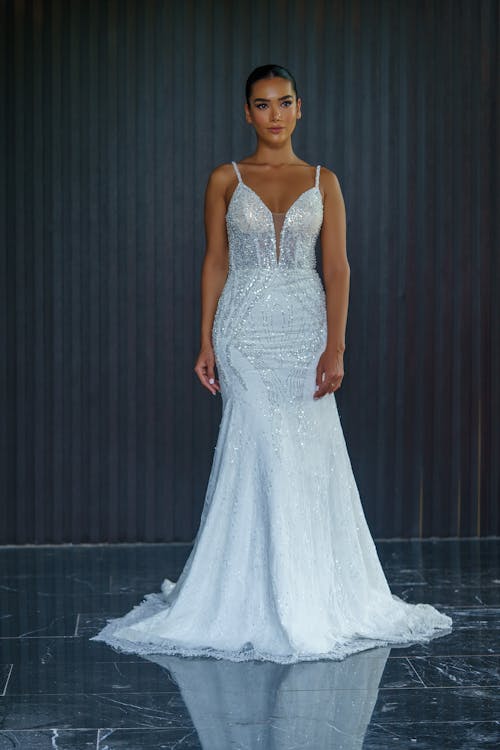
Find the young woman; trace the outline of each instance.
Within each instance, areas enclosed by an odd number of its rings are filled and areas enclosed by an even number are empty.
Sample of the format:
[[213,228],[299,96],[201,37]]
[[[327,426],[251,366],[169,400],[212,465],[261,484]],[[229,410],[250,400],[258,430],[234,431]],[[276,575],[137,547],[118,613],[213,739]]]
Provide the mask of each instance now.
[[[294,77],[281,66],[267,65],[254,70],[247,80],[245,114],[257,137],[256,152],[240,161],[218,166],[209,177],[205,201],[206,251],[202,272],[201,349],[194,369],[201,383],[211,394],[222,394],[223,413],[199,529],[191,553],[177,583],[165,579],[161,594],[150,594],[143,603],[123,618],[112,620],[96,638],[127,652],[212,656],[236,661],[258,659],[284,663],[340,657],[375,646],[426,640],[450,630],[452,619],[427,604],[408,604],[391,593],[365,519],[339,419],[334,392],[342,385],[350,274],[346,248],[345,206],[337,176],[324,166],[307,164],[294,153],[291,138],[302,112]],[[316,270],[315,244],[320,236],[324,286]]]

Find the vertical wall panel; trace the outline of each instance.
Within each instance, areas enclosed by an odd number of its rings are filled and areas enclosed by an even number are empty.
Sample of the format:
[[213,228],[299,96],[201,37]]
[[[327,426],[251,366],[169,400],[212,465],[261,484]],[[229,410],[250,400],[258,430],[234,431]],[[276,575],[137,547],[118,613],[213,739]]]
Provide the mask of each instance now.
[[221,415],[221,401],[204,392],[192,371],[199,346],[200,299],[199,286],[204,247],[203,199],[209,172],[218,164],[250,155],[256,141],[243,113],[245,79],[256,65],[281,62],[295,72],[304,112],[294,135],[294,151],[312,164],[322,163],[338,175],[346,202],[351,285],[344,384],[336,396],[351,459],[368,520],[375,536],[485,536],[499,533],[500,337],[498,202],[498,3],[494,0],[313,0],[239,0],[8,0],[0,4],[2,181],[0,185],[1,299],[0,543],[192,540],[197,530]]

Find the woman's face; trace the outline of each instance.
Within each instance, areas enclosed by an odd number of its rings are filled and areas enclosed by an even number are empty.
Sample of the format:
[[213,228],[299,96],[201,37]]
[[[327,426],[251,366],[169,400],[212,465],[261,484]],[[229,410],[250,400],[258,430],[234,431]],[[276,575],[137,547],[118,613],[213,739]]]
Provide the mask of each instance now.
[[296,98],[291,81],[278,77],[258,80],[253,84],[250,99],[250,108],[245,102],[245,113],[247,122],[252,123],[259,138],[271,144],[279,144],[288,139],[294,131],[297,121],[301,116],[301,100]]

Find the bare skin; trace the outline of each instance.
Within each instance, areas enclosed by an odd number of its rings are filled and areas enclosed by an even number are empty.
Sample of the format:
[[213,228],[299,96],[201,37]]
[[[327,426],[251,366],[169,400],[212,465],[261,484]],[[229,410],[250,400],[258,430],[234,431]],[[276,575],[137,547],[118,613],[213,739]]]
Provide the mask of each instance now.
[[[258,194],[272,212],[286,212],[299,195],[314,184],[315,168],[297,157],[293,151],[291,137],[298,119],[302,116],[300,98],[296,98],[290,81],[277,77],[254,82],[249,106],[245,103],[245,120],[254,127],[258,139],[255,153],[239,162],[243,181]],[[345,206],[338,178],[327,168],[321,167],[319,185],[323,197],[324,213],[320,236],[327,311],[327,344],[319,359],[316,372],[316,391],[310,396],[317,399],[340,388],[344,375],[345,334],[349,300],[350,270],[346,250],[346,219]],[[215,359],[211,334],[218,301],[225,284],[229,268],[228,244],[225,220],[228,205],[238,181],[231,164],[222,164],[214,169],[209,178],[205,195],[205,213],[206,250],[202,268],[201,287],[201,347],[194,369],[203,386],[214,395],[221,389],[215,373]],[[271,127],[280,127],[279,132],[272,132]]]

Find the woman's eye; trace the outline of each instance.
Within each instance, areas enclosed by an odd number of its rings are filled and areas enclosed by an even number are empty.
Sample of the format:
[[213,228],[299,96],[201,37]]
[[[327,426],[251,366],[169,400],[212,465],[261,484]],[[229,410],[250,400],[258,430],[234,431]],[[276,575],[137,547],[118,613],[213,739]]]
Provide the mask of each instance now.
[[[281,101],[281,105],[286,107],[290,107],[293,103],[292,100],[286,100],[282,102]],[[262,102],[255,105],[257,109],[263,109],[267,107],[267,103]]]

